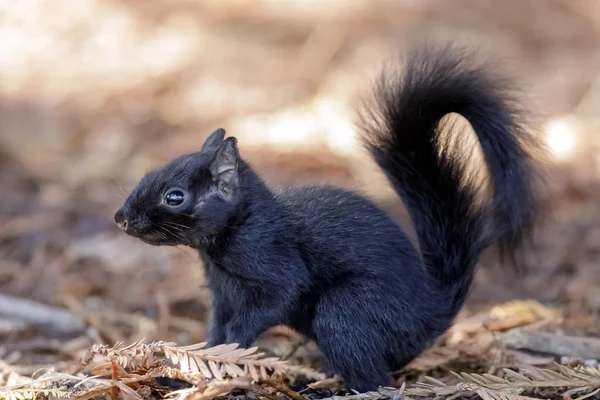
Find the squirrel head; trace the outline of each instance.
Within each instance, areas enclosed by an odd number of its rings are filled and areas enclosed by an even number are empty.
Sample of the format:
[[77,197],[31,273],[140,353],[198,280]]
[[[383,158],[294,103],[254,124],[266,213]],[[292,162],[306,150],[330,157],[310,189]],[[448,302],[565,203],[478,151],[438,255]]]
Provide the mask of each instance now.
[[161,167],[147,173],[114,216],[115,222],[126,233],[152,245],[186,245],[197,247],[199,238],[217,234],[235,213],[241,200],[241,194],[239,188],[239,172],[240,160],[236,137],[225,138],[225,129],[218,129],[207,138],[200,151],[178,157]]

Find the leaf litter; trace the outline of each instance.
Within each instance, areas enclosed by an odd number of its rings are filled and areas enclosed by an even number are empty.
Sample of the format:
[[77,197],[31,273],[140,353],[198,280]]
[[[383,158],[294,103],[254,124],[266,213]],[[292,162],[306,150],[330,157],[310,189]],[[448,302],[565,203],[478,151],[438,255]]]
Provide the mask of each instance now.
[[[251,7],[240,1],[224,1],[210,7],[200,2],[127,2],[80,0],[75,11],[70,0],[57,0],[48,5],[24,0],[14,5],[14,16],[25,15],[56,44],[34,54],[29,46],[11,46],[22,52],[1,65],[5,83],[0,92],[0,399],[66,398],[197,399],[227,398],[296,399],[445,399],[524,400],[528,398],[576,400],[600,398],[599,343],[600,170],[597,110],[600,103],[597,87],[598,20],[594,2],[544,2],[513,0],[497,3],[461,0],[459,8],[448,2],[399,2],[394,6],[364,0],[345,8],[330,0],[315,8],[289,1],[290,12],[258,0]],[[272,184],[296,181],[325,181],[344,186],[359,186],[393,210],[397,206],[382,188],[383,183],[359,155],[348,153],[338,138],[359,89],[356,78],[383,52],[390,37],[403,37],[415,27],[442,27],[450,35],[482,35],[501,45],[495,50],[519,51],[520,67],[553,122],[576,121],[581,147],[552,164],[555,213],[526,257],[529,274],[522,278],[505,272],[492,253],[483,260],[471,299],[451,329],[407,367],[391,374],[396,387],[369,393],[347,392],[337,377],[321,375],[322,358],[315,344],[280,326],[262,335],[255,348],[243,349],[230,345],[209,349],[203,345],[208,299],[198,255],[186,249],[150,248],[119,233],[109,216],[146,169],[199,145],[215,123],[233,128],[249,158]],[[308,115],[319,115],[307,140],[288,143],[272,139],[271,130],[284,118],[295,130]],[[40,32],[7,21],[3,35],[15,43],[34,43]],[[166,56],[161,45],[176,37],[180,44]],[[95,33],[101,31],[106,43],[96,40]],[[560,39],[553,35],[560,19]]]

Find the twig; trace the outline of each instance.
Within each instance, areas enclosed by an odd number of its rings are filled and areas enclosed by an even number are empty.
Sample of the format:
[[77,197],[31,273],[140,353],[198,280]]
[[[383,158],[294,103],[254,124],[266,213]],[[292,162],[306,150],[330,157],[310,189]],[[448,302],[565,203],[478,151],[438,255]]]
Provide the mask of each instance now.
[[32,300],[19,298],[7,295],[0,294],[0,314],[10,318],[15,318],[48,328],[57,332],[68,334],[82,333],[85,328],[83,321],[75,316],[66,309],[55,307],[40,303]]
[[578,357],[586,359],[600,359],[600,339],[583,337],[561,336],[546,332],[533,332],[520,329],[515,329],[499,336],[498,340],[508,348],[520,350],[527,350],[539,353],[551,354],[559,356],[563,356]]
[[306,397],[292,390],[286,385],[279,381],[273,380],[264,380],[263,382],[273,388],[294,400],[306,400]]
[[[250,385],[248,389],[250,391],[258,395],[264,396],[265,397],[271,400],[282,400],[279,397],[271,393],[264,388],[258,385]],[[307,399],[302,399],[305,400]]]

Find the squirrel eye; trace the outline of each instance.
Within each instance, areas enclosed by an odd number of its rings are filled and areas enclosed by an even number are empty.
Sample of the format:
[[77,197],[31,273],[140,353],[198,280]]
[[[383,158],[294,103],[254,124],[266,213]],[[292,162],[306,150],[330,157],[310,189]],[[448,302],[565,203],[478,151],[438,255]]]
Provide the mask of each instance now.
[[168,192],[165,196],[164,201],[167,205],[172,206],[178,206],[182,204],[184,202],[185,198],[185,193],[180,190],[176,189]]

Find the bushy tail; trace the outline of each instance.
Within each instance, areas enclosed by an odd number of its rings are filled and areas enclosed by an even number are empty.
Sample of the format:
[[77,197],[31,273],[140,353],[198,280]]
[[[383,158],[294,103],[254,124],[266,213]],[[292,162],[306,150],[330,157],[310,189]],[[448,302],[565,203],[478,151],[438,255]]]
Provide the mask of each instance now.
[[[540,207],[540,178],[530,149],[539,149],[535,139],[522,123],[522,115],[505,88],[504,81],[483,68],[472,64],[473,60],[464,49],[451,46],[435,49],[429,46],[413,48],[403,71],[383,74],[377,87],[375,107],[367,109],[362,120],[363,139],[373,157],[386,174],[407,207],[416,229],[424,263],[435,284],[452,297],[451,310],[457,312],[469,291],[476,265],[483,250],[497,242],[504,254],[511,255],[530,234]],[[468,170],[471,151],[464,147],[469,131],[444,132],[440,120],[449,113],[459,113],[470,123],[477,136],[489,172],[491,193],[487,201],[482,202],[481,197],[469,182],[473,180]],[[458,146],[447,146],[451,142]]]

